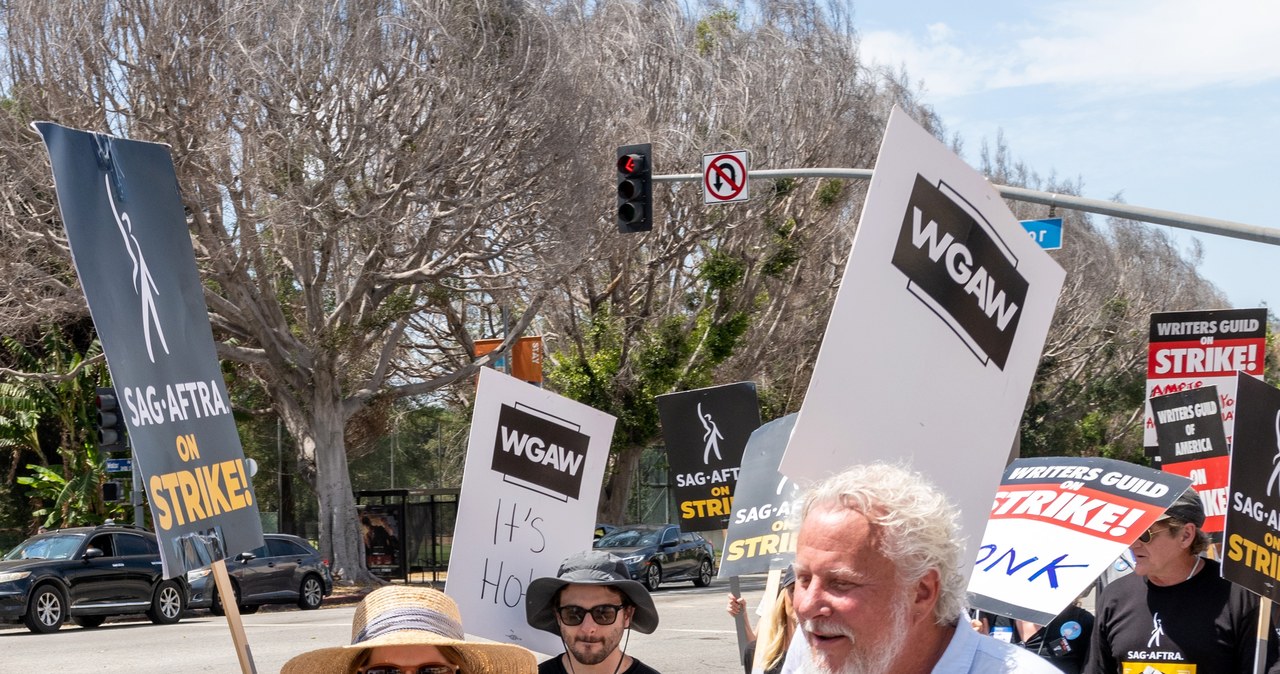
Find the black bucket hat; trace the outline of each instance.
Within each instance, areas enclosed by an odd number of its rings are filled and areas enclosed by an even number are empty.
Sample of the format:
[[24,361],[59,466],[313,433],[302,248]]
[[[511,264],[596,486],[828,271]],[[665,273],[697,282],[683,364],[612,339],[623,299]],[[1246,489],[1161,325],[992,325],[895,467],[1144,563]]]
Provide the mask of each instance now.
[[631,626],[639,632],[649,634],[654,632],[658,624],[658,614],[648,590],[640,583],[631,579],[626,564],[619,558],[607,552],[593,550],[573,555],[563,561],[555,578],[543,577],[532,581],[526,595],[526,610],[527,622],[531,626],[557,635],[561,634],[555,611],[555,603],[558,592],[567,585],[600,585],[614,587],[625,595],[629,604],[635,607]]

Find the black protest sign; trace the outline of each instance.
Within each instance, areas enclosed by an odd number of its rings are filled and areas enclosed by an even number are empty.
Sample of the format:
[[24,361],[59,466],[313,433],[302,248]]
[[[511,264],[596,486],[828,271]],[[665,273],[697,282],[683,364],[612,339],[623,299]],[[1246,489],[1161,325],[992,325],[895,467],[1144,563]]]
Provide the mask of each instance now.
[[590,439],[575,426],[544,412],[530,408],[525,409],[503,404],[500,410],[491,467],[494,472],[536,486],[537,490],[565,501],[569,499],[578,499],[582,485],[582,467],[586,457]]
[[1207,386],[1182,392],[1151,398],[1150,402],[1155,420],[1161,463],[1165,465],[1226,456],[1228,451],[1219,405],[1217,386]]
[[727,524],[744,448],[753,431],[761,425],[755,383],[741,382],[656,397],[665,442],[667,447],[670,477],[679,507],[681,529],[687,531],[723,530]]
[[[891,263],[910,280],[909,289],[947,324],[982,363],[992,362],[1003,371],[1016,337],[1021,316],[1020,308],[1025,307],[1030,283],[1022,274],[1008,247],[993,231],[989,223],[978,223],[973,206],[950,185],[941,181],[936,186],[918,173],[903,214]],[[964,265],[955,266],[956,258],[964,259]]]
[[1260,380],[1242,373],[1238,375],[1236,430],[1230,461],[1229,500],[1225,522],[1222,573],[1223,577],[1271,600],[1280,600],[1280,391]]
[[733,515],[728,526],[719,573],[721,578],[764,572],[784,566],[794,558],[799,509],[802,505],[803,493],[797,484],[778,472],[797,414],[791,414],[763,425],[752,434],[743,455],[742,465],[734,501]]
[[258,509],[216,353],[175,172],[167,146],[121,139],[37,122],[50,155],[58,201],[74,261],[107,361],[134,451],[135,469],[140,469],[160,546],[165,577],[173,577],[223,558],[226,553],[253,549],[264,545]]

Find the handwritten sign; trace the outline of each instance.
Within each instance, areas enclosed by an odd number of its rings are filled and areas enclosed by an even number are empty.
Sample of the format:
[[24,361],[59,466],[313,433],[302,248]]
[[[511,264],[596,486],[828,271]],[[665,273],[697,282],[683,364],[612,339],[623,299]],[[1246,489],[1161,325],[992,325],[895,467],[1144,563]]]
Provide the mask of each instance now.
[[1041,624],[1047,624],[1088,587],[1143,531],[1149,528],[1190,484],[1187,478],[1107,458],[1062,458],[1016,459],[1006,470],[990,511],[990,516],[969,584],[972,605],[991,612]]
[[534,578],[555,575],[563,558],[591,548],[596,512],[614,424],[612,416],[489,369],[481,370],[445,591],[456,600],[470,632],[492,640],[513,643],[544,653],[558,652],[564,648],[555,636],[528,626],[524,607],[526,590]]
[[[1147,398],[1216,385],[1227,444],[1231,445],[1234,425],[1236,373],[1241,371],[1261,378],[1265,363],[1267,313],[1266,308],[1152,313],[1150,322],[1147,382]],[[1146,409],[1144,440],[1149,455],[1156,456],[1158,443],[1153,414],[1149,404]]]

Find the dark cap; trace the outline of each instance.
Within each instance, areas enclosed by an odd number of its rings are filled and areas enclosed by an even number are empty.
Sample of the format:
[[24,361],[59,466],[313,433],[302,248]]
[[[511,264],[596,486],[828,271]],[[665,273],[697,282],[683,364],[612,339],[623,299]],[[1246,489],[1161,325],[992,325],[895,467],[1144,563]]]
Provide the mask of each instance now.
[[1159,519],[1173,518],[1181,521],[1195,524],[1198,528],[1202,526],[1205,520],[1205,514],[1202,501],[1197,491],[1193,487],[1188,487]]

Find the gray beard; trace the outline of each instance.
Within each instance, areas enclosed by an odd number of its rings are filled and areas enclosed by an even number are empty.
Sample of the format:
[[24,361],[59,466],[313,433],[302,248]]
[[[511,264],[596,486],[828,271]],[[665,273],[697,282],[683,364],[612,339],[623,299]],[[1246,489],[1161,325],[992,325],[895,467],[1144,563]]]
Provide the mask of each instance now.
[[887,640],[878,644],[869,643],[847,631],[845,633],[851,640],[855,648],[846,662],[838,663],[828,663],[815,651],[809,651],[810,663],[817,674],[891,674],[890,667],[896,658],[900,656],[907,641],[909,624],[906,605],[902,603],[896,603],[889,618],[891,626]]

